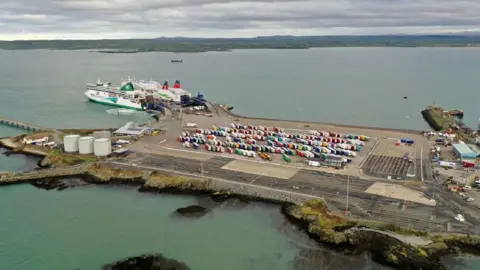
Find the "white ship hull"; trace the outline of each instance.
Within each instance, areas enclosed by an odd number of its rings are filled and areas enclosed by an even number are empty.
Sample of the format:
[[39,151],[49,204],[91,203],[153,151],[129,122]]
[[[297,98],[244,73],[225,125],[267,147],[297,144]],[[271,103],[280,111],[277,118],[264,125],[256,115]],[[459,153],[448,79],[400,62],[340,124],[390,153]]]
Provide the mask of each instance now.
[[191,96],[191,93],[180,88],[174,88],[162,89],[162,85],[160,83],[153,81],[139,81],[130,79],[127,81],[122,82],[122,85],[128,82],[131,82],[136,89],[140,88],[141,89],[153,90],[157,92],[162,98],[167,100],[171,100],[178,103],[181,102],[181,96],[186,95]]
[[87,90],[85,93],[86,97],[92,102],[112,106],[137,110],[145,110],[145,109],[138,100],[128,99],[123,97],[119,94],[111,93],[113,92],[108,92],[92,90]]

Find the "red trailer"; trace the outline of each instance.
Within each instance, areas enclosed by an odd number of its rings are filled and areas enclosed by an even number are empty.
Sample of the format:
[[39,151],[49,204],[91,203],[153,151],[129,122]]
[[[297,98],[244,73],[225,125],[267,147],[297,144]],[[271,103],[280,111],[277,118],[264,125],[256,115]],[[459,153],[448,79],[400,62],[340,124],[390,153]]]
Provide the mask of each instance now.
[[463,161],[462,162],[463,166],[466,168],[471,168],[475,167],[476,163],[475,165],[475,162],[471,161],[467,161],[465,160]]

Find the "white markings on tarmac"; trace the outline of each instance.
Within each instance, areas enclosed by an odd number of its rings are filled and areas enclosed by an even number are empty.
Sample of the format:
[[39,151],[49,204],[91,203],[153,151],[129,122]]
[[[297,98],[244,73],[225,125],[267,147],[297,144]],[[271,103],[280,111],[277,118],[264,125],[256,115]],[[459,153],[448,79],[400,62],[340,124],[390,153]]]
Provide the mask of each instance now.
[[373,153],[377,146],[379,142],[379,140],[377,139],[373,139],[376,141],[375,144],[365,156],[358,168],[359,172],[366,161],[369,156]]
[[[158,145],[158,148],[160,148],[171,151],[182,152],[192,154],[207,156],[214,157],[219,157],[219,156],[248,162],[260,164],[264,165],[264,164],[287,168],[298,169],[296,170],[302,169],[314,171],[321,171],[321,170],[308,167],[304,167],[287,165],[279,164],[280,163],[269,162],[258,160],[252,160],[251,158],[245,159],[239,159],[230,155],[213,154],[189,150],[179,149]],[[189,158],[192,159],[191,155]],[[165,155],[169,155],[167,154],[162,154]]]
[[298,172],[300,168],[289,168],[276,166],[272,164],[257,164],[250,162],[247,160],[234,160],[223,166],[222,169],[230,170],[234,171],[243,172],[247,172],[252,174],[256,174],[262,176],[266,176],[278,178],[283,179],[289,179]]
[[[211,180],[224,182],[239,185],[246,186],[273,191],[280,192],[288,194],[297,195],[310,198],[311,199],[319,199],[323,200],[324,198],[313,195],[296,192],[273,188],[257,185],[228,180],[223,179],[204,175],[202,179],[211,179]],[[198,178],[202,178],[202,176],[197,174],[178,171],[169,169],[165,169],[160,167],[156,167],[143,165],[137,165],[134,167],[153,170],[169,172],[177,174],[189,176]],[[109,163],[119,165],[125,166],[129,166],[131,165],[119,162],[114,161]]]
[[398,185],[394,184],[389,184],[380,182],[376,182],[370,186],[365,192],[366,193],[378,195],[386,197],[404,200],[414,202],[421,204],[432,206],[436,206],[436,201],[426,198],[424,194],[420,192]]

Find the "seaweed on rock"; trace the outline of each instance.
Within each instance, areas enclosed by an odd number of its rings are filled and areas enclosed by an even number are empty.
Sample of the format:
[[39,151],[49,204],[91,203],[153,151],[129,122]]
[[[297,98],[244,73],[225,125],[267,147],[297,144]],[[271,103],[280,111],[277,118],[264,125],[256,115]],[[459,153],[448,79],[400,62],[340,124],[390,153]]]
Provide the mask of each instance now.
[[101,270],[189,270],[190,268],[185,264],[181,262],[171,259],[165,257],[161,254],[144,254],[136,257],[132,257],[109,264],[103,266]]

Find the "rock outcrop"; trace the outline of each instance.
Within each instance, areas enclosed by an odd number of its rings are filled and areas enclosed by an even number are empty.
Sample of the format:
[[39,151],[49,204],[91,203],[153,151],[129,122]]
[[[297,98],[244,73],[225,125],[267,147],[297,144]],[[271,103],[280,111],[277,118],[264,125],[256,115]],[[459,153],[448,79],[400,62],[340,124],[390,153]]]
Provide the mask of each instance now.
[[175,212],[183,216],[188,217],[194,217],[196,218],[201,217],[207,214],[210,210],[204,207],[197,205],[191,205],[186,207],[180,208],[178,208]]
[[401,237],[392,237],[395,232],[384,233],[380,230],[362,230],[362,225],[356,222],[352,222],[345,217],[329,213],[322,201],[313,200],[301,205],[287,205],[283,207],[283,213],[293,222],[307,231],[311,238],[322,244],[337,250],[357,254],[365,252],[369,252],[373,260],[381,264],[388,265],[398,269],[446,269],[440,262],[436,254],[428,253],[426,248],[414,246],[404,241],[400,241]]
[[167,258],[160,254],[147,254],[135,257],[131,257],[111,264],[104,265],[102,268],[104,270],[190,270],[190,268],[185,264],[176,260]]

